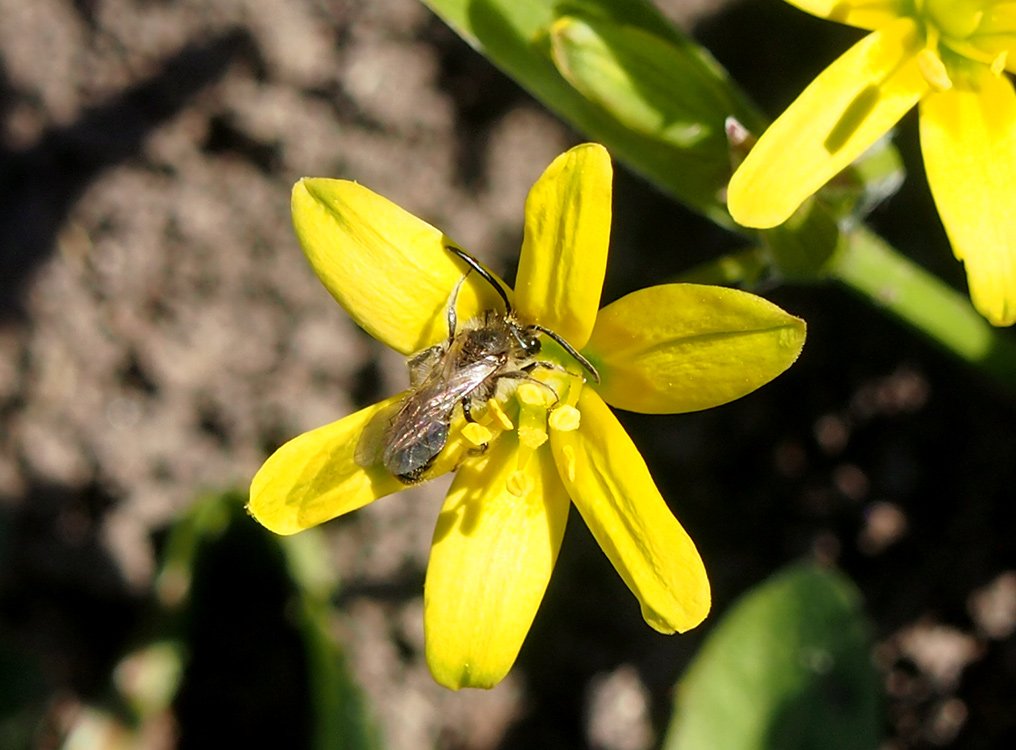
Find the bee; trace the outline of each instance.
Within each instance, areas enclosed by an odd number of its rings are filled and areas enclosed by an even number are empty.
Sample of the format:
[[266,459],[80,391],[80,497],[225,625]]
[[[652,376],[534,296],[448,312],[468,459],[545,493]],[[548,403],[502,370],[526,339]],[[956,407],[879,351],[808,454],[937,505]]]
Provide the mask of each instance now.
[[[541,350],[540,334],[550,337],[571,356],[599,383],[599,376],[593,365],[558,334],[541,325],[520,323],[503,287],[476,259],[458,247],[447,245],[446,249],[466,263],[469,268],[452,291],[447,310],[448,339],[409,358],[410,390],[382,429],[380,459],[387,471],[406,484],[418,483],[447,443],[455,409],[460,405],[466,421],[474,421],[472,409],[495,395],[499,382],[507,380],[530,380],[553,391],[553,387],[529,375],[535,368],[564,369],[561,365],[537,358]],[[504,310],[488,310],[459,328],[456,313],[456,303],[459,291],[469,273],[474,271],[492,287],[502,302]]]

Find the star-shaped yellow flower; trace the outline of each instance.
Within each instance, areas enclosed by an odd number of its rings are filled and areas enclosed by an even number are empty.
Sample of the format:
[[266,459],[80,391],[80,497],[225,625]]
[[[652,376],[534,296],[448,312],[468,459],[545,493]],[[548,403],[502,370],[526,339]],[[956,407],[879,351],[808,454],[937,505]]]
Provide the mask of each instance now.
[[734,219],[745,226],[770,227],[782,223],[809,196],[859,156],[919,101],[921,147],[930,188],[956,257],[965,263],[972,302],[996,326],[1016,323],[1016,211],[1012,211],[1012,197],[1016,189],[1016,95],[1006,73],[1016,69],[1016,3],[991,0],[787,0],[814,15],[874,30],[820,74],[762,136],[729,183],[728,206]]
[[[604,148],[587,143],[558,157],[533,187],[527,202],[524,241],[512,303],[520,325],[539,324],[557,333],[597,367],[600,383],[549,336],[543,336],[539,366],[486,404],[471,407],[475,422],[467,422],[457,406],[446,446],[428,469],[427,477],[455,469],[457,473],[436,523],[425,586],[426,656],[435,679],[446,687],[493,686],[512,666],[545,591],[561,542],[571,502],[640,603],[645,620],[661,633],[684,631],[697,625],[709,611],[710,595],[705,569],[694,544],[666,506],[640,454],[607,405],[649,413],[685,412],[718,405],[750,392],[782,372],[796,359],[804,340],[804,322],[749,293],[724,288],[671,284],[642,289],[598,310],[610,234],[612,170]],[[308,259],[325,286],[357,322],[379,340],[408,355],[448,340],[447,306],[458,284],[456,311],[461,322],[504,308],[496,293],[447,248],[455,244],[436,229],[355,182],[303,178],[293,190],[293,224]],[[291,440],[270,457],[252,481],[249,510],[258,521],[279,534],[291,534],[360,507],[406,486],[364,451],[376,424],[408,395],[404,393]]]

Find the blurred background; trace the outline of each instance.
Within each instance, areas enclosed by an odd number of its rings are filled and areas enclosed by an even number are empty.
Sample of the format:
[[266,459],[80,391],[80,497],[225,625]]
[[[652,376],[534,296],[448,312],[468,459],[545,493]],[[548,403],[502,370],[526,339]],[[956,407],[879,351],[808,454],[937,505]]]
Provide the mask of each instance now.
[[[302,175],[353,178],[436,225],[509,279],[514,275],[527,189],[555,155],[581,139],[413,0],[220,0],[0,0],[0,747],[203,747],[252,742],[312,746],[316,711],[363,714],[365,743],[390,748],[651,748],[663,739],[677,680],[717,620],[738,596],[786,564],[803,559],[838,565],[860,588],[881,687],[884,748],[999,748],[1016,739],[1016,441],[1014,398],[836,286],[756,290],[809,323],[809,338],[800,361],[778,380],[738,402],[705,413],[663,417],[621,414],[672,508],[699,545],[714,584],[714,616],[694,634],[664,638],[643,624],[638,606],[574,513],[554,577],[514,672],[494,690],[451,693],[432,682],[422,656],[422,584],[431,532],[447,482],[409,489],[326,526],[312,541],[282,548],[239,510],[250,478],[266,455],[285,440],[398,390],[406,381],[404,361],[357,329],[313,277],[290,230],[288,203],[291,184]],[[809,17],[776,0],[668,2],[657,5],[708,47],[771,116],[859,34]],[[613,236],[604,303],[740,246],[737,239],[667,199],[617,164]],[[910,174],[902,192],[876,211],[872,221],[896,246],[961,289],[963,285],[923,183],[912,114],[896,133]],[[322,704],[316,647],[342,668],[331,707]]]

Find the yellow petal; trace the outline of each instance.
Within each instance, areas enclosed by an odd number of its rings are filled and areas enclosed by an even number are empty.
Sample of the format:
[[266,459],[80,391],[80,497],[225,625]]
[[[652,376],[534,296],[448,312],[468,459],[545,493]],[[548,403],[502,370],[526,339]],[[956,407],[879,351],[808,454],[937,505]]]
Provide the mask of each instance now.
[[516,284],[516,305],[523,322],[538,322],[560,334],[576,348],[584,345],[592,329],[599,303],[606,266],[611,218],[612,167],[606,150],[598,144],[583,144],[572,149],[555,159],[532,188],[526,202],[525,232]]
[[900,19],[861,40],[817,77],[763,135],[734,174],[728,188],[728,207],[733,218],[741,225],[764,228],[779,225],[826,182],[852,162],[886,132],[930,89],[917,61],[920,42],[915,24],[910,19]]
[[[435,228],[381,196],[354,182],[321,178],[304,178],[295,184],[292,196],[293,224],[304,253],[321,282],[362,328],[379,340],[405,354],[417,352],[448,336],[446,311],[451,294],[467,268],[445,248],[452,241]],[[500,305],[487,285],[473,273],[459,292],[457,309],[462,320]]]
[[405,486],[379,466],[364,468],[358,465],[356,458],[358,444],[365,429],[376,416],[398,400],[400,395],[366,408],[337,421],[298,436],[281,446],[263,465],[252,480],[248,510],[256,520],[273,532],[286,535],[295,533],[361,507],[380,497],[401,490]]
[[887,24],[910,11],[905,9],[903,0],[786,0],[791,4],[811,14],[825,19],[868,29],[874,29]]
[[582,420],[578,429],[551,433],[551,444],[561,477],[574,503],[599,544],[623,579],[639,600],[643,616],[649,625],[663,633],[682,632],[694,627],[704,619],[710,608],[710,591],[704,565],[691,539],[671,512],[657,489],[639,452],[607,406],[593,390],[584,387],[578,403]]
[[921,145],[928,179],[935,202],[957,258],[964,262],[972,301],[979,312],[995,325],[1006,326],[1016,323],[1016,215],[1011,200],[1016,193],[1016,95],[1005,75],[997,76],[984,68],[975,83],[979,91],[960,86],[928,97],[922,104],[920,118]]
[[605,401],[615,407],[643,413],[681,413],[709,408],[737,399],[775,378],[796,360],[805,340],[805,322],[762,298],[739,290],[691,284],[672,284],[648,287],[628,295],[602,309],[585,353],[597,364],[602,382],[595,387]]
[[520,470],[517,464],[517,442],[510,432],[499,439],[482,459],[467,462],[459,470],[437,522],[425,584],[425,629],[427,662],[436,681],[454,690],[463,687],[492,687],[505,676],[513,664],[542,599],[558,553],[570,505],[547,450],[536,451]]

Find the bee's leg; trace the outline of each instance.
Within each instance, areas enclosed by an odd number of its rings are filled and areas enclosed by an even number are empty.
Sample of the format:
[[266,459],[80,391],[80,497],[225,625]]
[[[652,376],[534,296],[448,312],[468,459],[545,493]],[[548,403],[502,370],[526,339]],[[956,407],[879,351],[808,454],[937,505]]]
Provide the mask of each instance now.
[[571,374],[566,368],[559,364],[548,361],[537,360],[529,363],[520,368],[521,372],[529,373],[537,368],[550,369]]
[[470,398],[468,396],[461,399],[461,403],[463,411],[464,416],[467,422],[475,423],[477,421],[472,415]]

